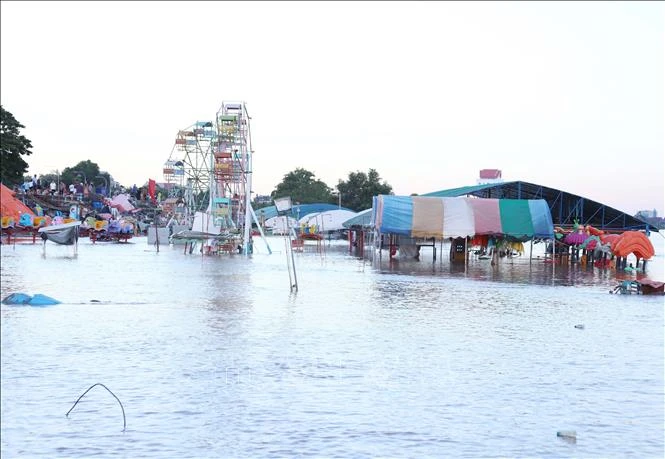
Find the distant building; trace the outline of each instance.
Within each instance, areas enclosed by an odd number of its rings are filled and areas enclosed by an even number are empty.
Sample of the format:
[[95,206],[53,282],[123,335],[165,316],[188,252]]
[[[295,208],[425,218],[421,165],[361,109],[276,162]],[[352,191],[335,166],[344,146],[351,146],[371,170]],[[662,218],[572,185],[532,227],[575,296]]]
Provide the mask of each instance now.
[[272,199],[270,195],[257,195],[255,198],[255,202],[258,204],[268,204],[272,203]]
[[497,169],[481,169],[478,177],[477,184],[484,184],[501,183],[503,182],[501,170]]
[[656,209],[651,210],[653,211],[645,210],[641,210],[637,212],[633,217],[638,218],[660,229],[665,229],[665,218],[661,217],[658,217]]
[[156,183],[156,186],[167,190],[170,190],[176,187],[176,185],[175,183],[163,182],[159,182],[161,183]]
[[642,219],[649,218],[657,218],[657,211],[658,210],[654,209],[652,211],[646,210],[639,210],[635,216]]

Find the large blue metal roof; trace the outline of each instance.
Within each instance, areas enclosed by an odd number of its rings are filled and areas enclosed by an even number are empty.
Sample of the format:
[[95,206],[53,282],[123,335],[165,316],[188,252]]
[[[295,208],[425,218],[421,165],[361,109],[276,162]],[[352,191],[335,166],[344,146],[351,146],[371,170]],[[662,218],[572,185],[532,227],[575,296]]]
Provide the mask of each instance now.
[[554,226],[572,226],[576,218],[579,224],[590,225],[599,229],[621,231],[646,229],[657,232],[658,228],[636,217],[596,201],[557,189],[522,181],[504,182],[461,187],[431,192],[421,196],[443,197],[474,196],[482,198],[517,199],[546,199],[551,212]]

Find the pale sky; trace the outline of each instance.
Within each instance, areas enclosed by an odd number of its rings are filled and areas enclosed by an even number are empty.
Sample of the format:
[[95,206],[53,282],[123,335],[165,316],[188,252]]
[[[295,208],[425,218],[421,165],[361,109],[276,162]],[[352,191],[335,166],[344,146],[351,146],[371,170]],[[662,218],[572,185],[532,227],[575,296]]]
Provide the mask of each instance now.
[[45,174],[90,159],[124,185],[143,184],[150,178],[163,182],[162,166],[171,155],[177,131],[203,120],[213,120],[223,101],[245,101],[250,115],[254,156],[253,191],[268,195],[287,173],[301,166],[332,187],[351,172],[376,169],[400,196],[475,184],[481,168],[499,168],[505,180],[521,180],[557,188],[601,202],[629,213],[651,208],[664,215],[665,74],[664,5],[660,2],[513,2],[96,2],[1,2],[1,103],[26,127],[22,132],[33,142],[29,173]]

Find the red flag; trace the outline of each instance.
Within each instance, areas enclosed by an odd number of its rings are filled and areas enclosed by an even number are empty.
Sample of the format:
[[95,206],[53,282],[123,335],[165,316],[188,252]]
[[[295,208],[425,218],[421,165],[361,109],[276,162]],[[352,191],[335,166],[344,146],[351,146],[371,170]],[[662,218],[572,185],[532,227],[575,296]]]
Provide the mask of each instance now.
[[156,183],[153,179],[149,179],[148,185],[148,189],[149,195],[153,203],[157,202],[156,201],[155,193],[156,191]]

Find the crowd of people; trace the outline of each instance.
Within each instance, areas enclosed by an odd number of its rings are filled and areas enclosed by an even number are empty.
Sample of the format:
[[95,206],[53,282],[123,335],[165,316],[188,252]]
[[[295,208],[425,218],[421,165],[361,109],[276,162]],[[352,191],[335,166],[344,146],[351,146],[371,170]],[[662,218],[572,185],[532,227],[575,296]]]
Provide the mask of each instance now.
[[38,195],[49,196],[58,196],[67,197],[79,200],[86,199],[95,194],[105,194],[105,188],[95,189],[94,184],[78,181],[73,182],[68,185],[63,181],[56,183],[56,180],[49,183],[45,183],[35,174],[30,182],[26,182],[15,190]]

